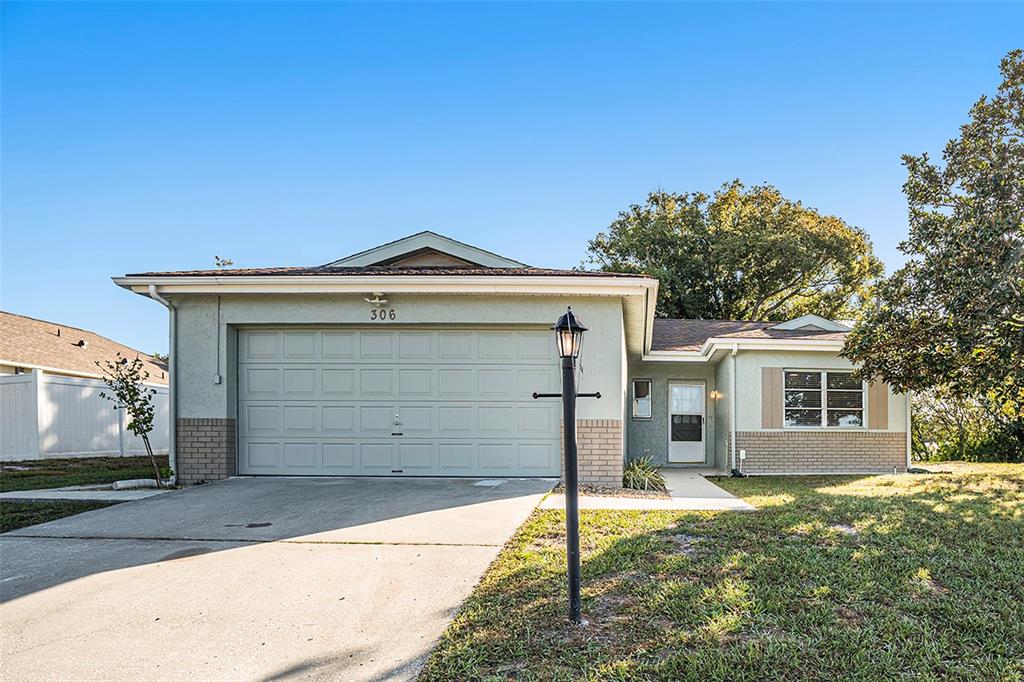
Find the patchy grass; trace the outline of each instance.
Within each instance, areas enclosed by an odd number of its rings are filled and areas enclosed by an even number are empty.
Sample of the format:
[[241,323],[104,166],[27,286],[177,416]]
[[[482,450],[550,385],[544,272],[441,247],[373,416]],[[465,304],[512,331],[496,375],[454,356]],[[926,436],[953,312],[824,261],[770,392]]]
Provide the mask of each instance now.
[[848,680],[937,679],[1024,680],[1024,465],[942,464],[928,466],[952,473],[890,476],[723,479],[719,484],[761,508],[754,513],[581,511],[585,627],[569,627],[565,618],[564,512],[536,511],[505,548],[454,621],[422,673],[422,680],[480,679],[563,680]]
[[[0,469],[0,492],[41,489],[80,485],[110,483],[124,479],[153,478],[153,471],[148,457],[105,457],[32,460],[4,463]],[[167,472],[168,456],[158,456],[157,460],[163,472]]]
[[36,502],[18,502],[5,500],[0,502],[0,533],[6,532],[109,506],[115,503],[88,501],[74,501],[52,500]]

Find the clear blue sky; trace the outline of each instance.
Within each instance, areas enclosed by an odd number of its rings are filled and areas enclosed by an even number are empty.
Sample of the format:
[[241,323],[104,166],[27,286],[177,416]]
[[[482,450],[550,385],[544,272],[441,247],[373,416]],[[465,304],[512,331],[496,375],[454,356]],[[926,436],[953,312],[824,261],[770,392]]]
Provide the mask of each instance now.
[[144,350],[166,350],[166,312],[158,304],[114,287],[109,277],[134,271],[209,267],[215,254],[233,258],[238,266],[318,264],[428,227],[534,265],[562,267],[579,264],[589,238],[653,188],[710,191],[729,179],[776,184],[787,195],[866,229],[890,269],[902,262],[896,246],[907,232],[900,153],[942,150],[978,96],[997,87],[999,57],[1024,43],[1024,4],[473,4],[3,3],[3,186],[0,308],[90,329]]

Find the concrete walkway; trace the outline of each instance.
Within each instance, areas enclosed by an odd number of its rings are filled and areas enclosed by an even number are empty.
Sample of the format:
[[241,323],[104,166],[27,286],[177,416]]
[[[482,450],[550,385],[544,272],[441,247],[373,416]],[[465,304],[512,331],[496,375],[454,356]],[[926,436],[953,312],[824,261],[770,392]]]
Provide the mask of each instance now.
[[553,486],[554,480],[262,478],[236,479],[183,489],[78,515],[0,535],[0,681],[62,680],[115,682],[133,680],[412,680],[457,610],[506,541]]
[[[579,502],[580,509],[629,510],[692,510],[723,511],[752,511],[756,508],[719,487],[695,471],[680,469],[661,469],[671,498],[643,498],[594,496],[582,495]],[[547,497],[541,504],[541,509],[564,509],[565,505],[564,495],[554,494]]]
[[29,490],[23,490],[0,493],[0,500],[7,501],[30,502],[36,502],[56,500],[122,502],[138,500],[170,492],[170,489],[158,489],[150,488],[119,490],[114,490],[108,485],[103,486],[75,486],[60,488]]

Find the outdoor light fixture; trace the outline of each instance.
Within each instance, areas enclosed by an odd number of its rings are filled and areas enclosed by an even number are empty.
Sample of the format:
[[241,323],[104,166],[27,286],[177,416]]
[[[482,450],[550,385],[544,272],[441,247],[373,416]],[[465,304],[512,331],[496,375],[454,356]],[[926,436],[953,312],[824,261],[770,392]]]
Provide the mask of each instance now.
[[717,401],[723,397],[722,393],[716,390],[712,390],[709,394],[709,397],[713,400]]
[[575,315],[570,306],[565,314],[560,317],[552,328],[555,332],[559,357],[575,359],[579,356],[582,347],[583,333],[588,330]]
[[582,624],[579,531],[577,443],[576,436],[576,399],[580,397],[601,398],[601,393],[577,394],[575,383],[575,362],[582,348],[583,334],[587,329],[569,307],[552,328],[555,333],[558,352],[561,359],[562,381],[562,394],[545,394],[533,393],[533,399],[545,397],[561,397],[563,405],[563,427],[565,466],[565,497],[567,540],[567,568],[569,603],[569,620],[575,624]]

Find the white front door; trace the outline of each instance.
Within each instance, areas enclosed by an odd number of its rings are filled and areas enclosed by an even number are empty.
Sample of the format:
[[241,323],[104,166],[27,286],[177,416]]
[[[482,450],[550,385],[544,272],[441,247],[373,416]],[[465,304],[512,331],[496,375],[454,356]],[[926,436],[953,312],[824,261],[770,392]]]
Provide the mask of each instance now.
[[669,447],[668,462],[673,463],[700,463],[705,461],[705,387],[703,383],[680,383],[669,383]]

